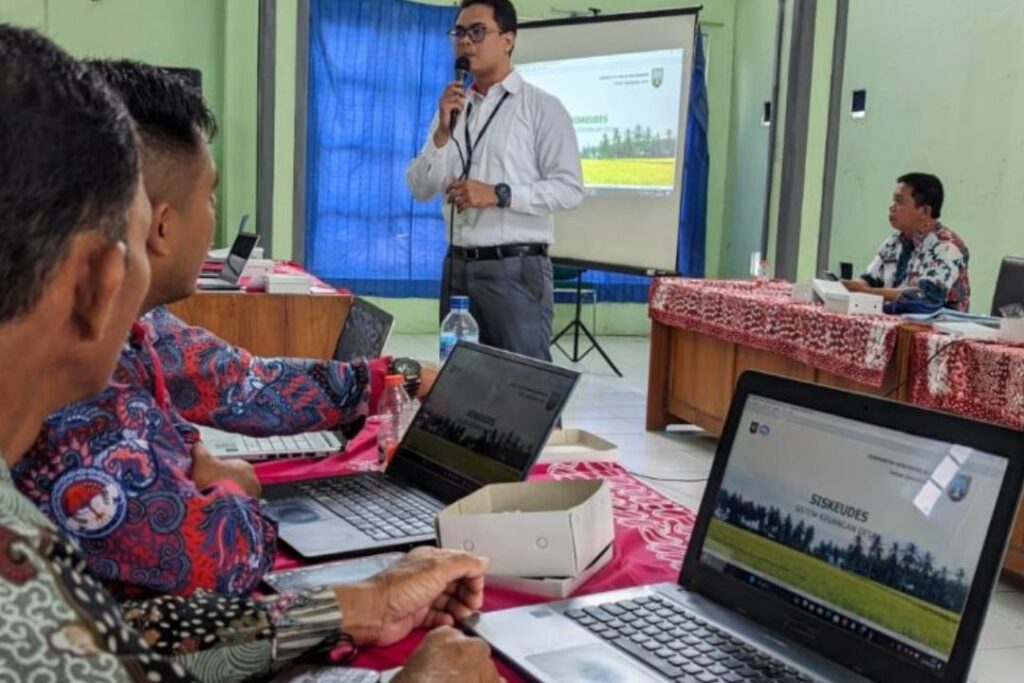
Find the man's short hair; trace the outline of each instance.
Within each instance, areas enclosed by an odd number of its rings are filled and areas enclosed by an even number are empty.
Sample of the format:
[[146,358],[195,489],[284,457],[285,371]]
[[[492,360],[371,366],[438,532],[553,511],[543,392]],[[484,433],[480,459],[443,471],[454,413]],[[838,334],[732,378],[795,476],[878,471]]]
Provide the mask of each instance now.
[[113,241],[125,240],[127,212],[136,191],[139,174],[139,161],[133,125],[123,104],[100,79],[50,41],[34,31],[0,23],[0,324],[27,313],[37,304],[48,279],[63,260],[74,235],[96,229]]
[[484,5],[492,8],[497,23],[502,32],[517,32],[518,28],[518,23],[516,9],[510,0],[462,0],[460,6],[460,10],[475,5]]
[[931,217],[935,219],[940,218],[944,197],[943,185],[938,177],[932,174],[917,172],[913,172],[902,175],[897,179],[898,183],[907,185],[909,187],[916,206],[920,207],[924,205],[931,207]]
[[155,151],[177,151],[194,152],[217,134],[216,118],[208,107],[200,91],[190,84],[180,75],[162,68],[127,59],[113,60],[90,60],[85,63],[108,84],[123,100],[136,124],[146,147]]

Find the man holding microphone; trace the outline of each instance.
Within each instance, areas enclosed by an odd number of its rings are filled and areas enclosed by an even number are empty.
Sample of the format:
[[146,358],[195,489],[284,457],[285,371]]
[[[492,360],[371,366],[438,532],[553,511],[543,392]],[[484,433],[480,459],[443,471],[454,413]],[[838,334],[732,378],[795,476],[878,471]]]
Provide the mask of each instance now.
[[516,10],[509,0],[463,0],[455,26],[449,33],[461,66],[473,75],[473,83],[467,90],[459,79],[447,85],[426,143],[407,169],[407,182],[415,198],[424,202],[443,192],[446,198],[445,215],[449,230],[450,246],[442,274],[441,319],[447,312],[450,294],[469,295],[472,315],[480,325],[480,342],[543,360],[551,360],[549,348],[553,316],[553,281],[548,249],[554,238],[554,212],[577,208],[584,195],[578,147],[570,115],[557,98],[526,82],[510,63],[517,32]]

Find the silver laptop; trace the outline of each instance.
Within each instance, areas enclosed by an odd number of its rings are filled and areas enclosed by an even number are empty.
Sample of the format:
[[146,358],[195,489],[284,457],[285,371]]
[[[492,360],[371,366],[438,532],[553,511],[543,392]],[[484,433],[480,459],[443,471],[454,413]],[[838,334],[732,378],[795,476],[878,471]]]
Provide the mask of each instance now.
[[200,276],[197,281],[197,288],[206,291],[228,291],[241,289],[239,281],[244,270],[259,240],[259,235],[245,232],[250,215],[242,215],[239,231],[230,249],[220,272],[217,276]]
[[227,432],[204,426],[197,426],[200,431],[202,441],[214,456],[225,458],[237,458],[252,462],[309,457],[324,457],[343,450],[346,443],[345,438],[339,433],[331,431],[317,431],[285,436],[253,437]]
[[965,681],[1021,493],[1024,433],[874,398],[755,373],[745,373],[738,385],[678,582],[665,583],[479,615],[468,626],[525,673],[538,681],[924,681]]
[[538,457],[579,376],[577,372],[478,344],[461,343],[453,350],[407,431],[386,473],[370,473],[267,486],[263,490],[265,512],[279,523],[279,537],[304,557],[375,552],[435,541],[434,520],[439,509],[488,484],[523,480]]
[[381,356],[394,328],[394,317],[388,312],[360,297],[355,297],[337,341],[333,358],[338,361],[349,362],[361,357],[374,358]]

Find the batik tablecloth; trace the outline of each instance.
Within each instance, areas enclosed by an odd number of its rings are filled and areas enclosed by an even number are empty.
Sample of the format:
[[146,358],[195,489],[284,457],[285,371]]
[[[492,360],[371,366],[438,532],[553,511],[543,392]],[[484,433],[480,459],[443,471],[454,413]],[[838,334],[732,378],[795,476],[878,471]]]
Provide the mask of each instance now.
[[992,422],[1020,430],[1024,429],[1024,346],[959,339],[948,335],[933,333],[914,334],[911,353],[911,373],[909,401],[915,404]]
[[657,278],[652,282],[649,300],[649,314],[655,320],[666,325],[696,332],[737,344],[769,351],[870,386],[881,387],[896,345],[897,329],[901,323],[900,319],[881,316],[853,316],[825,311],[821,305],[792,301],[790,284],[781,282],[729,281],[677,278]]

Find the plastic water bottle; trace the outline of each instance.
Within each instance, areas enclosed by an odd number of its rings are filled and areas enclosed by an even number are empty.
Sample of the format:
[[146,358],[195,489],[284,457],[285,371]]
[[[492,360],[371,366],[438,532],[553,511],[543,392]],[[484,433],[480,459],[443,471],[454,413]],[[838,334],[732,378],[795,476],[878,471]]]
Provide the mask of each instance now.
[[378,410],[379,422],[379,428],[377,436],[378,456],[381,463],[390,462],[402,438],[411,418],[407,416],[409,406],[411,401],[404,388],[405,376],[398,374],[386,376],[384,393],[381,397]]
[[456,295],[451,297],[450,310],[441,325],[440,336],[440,361],[442,365],[447,359],[455,345],[460,341],[479,342],[479,327],[469,311],[469,297]]

